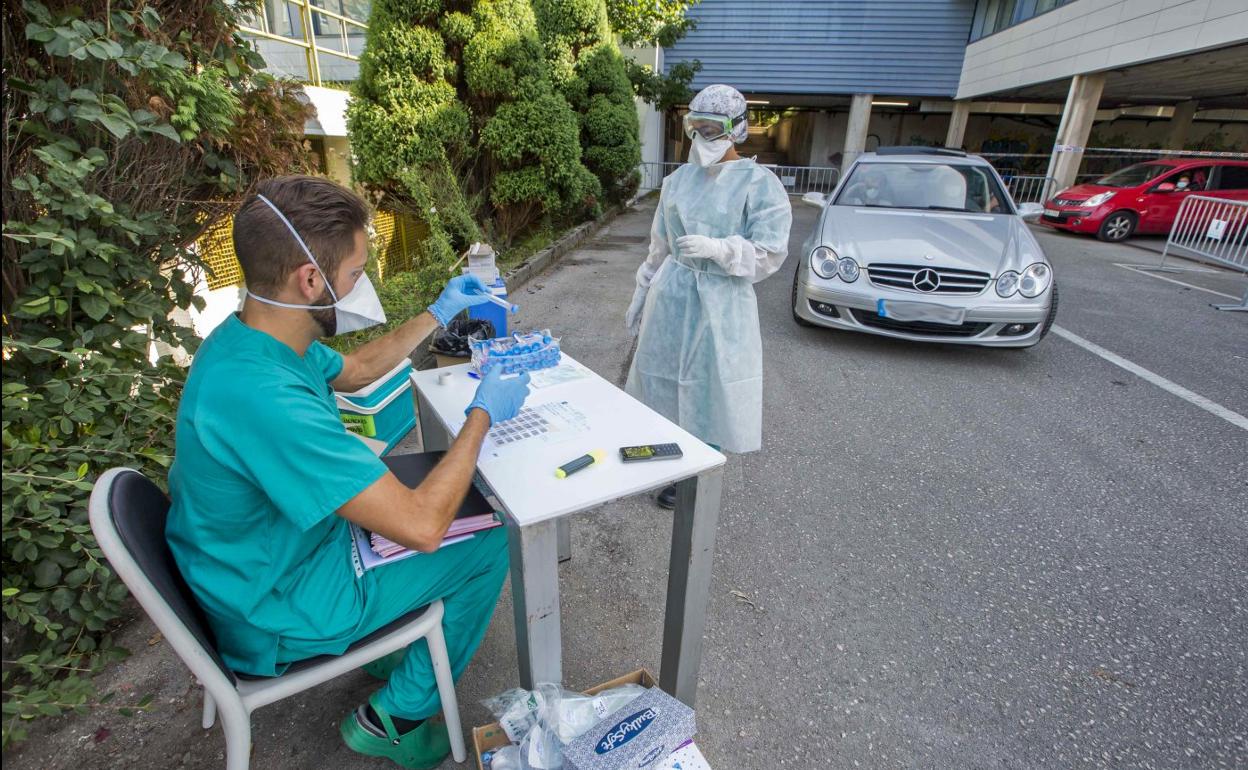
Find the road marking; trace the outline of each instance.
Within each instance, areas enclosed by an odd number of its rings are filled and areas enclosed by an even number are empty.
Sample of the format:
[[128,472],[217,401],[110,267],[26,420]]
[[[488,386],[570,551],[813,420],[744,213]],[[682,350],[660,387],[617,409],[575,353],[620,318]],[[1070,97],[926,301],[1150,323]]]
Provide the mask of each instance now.
[[[1131,265],[1119,263],[1114,263],[1115,265],[1139,274],[1154,278],[1174,284],[1209,293],[1218,296],[1238,301],[1241,297],[1209,289],[1199,286],[1152,273],[1148,271],[1139,269]],[[1193,270],[1190,272],[1204,272],[1215,273],[1220,271]]]
[[1186,401],[1219,417],[1248,432],[1248,418],[1216,403],[1124,358],[1117,355],[1061,327],[1054,325],[1050,331],[1076,345]]

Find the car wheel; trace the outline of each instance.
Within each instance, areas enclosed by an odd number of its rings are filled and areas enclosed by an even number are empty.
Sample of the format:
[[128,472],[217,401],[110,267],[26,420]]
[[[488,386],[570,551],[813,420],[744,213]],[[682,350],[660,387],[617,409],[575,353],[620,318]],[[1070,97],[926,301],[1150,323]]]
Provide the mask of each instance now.
[[1120,242],[1126,239],[1134,232],[1137,222],[1136,215],[1128,211],[1115,211],[1104,219],[1097,233],[1097,237],[1101,240],[1109,242]]
[[791,293],[790,307],[793,319],[797,325],[805,327],[812,327],[816,325],[798,315],[796,308],[798,296],[798,280],[799,272],[804,268],[800,261],[794,274]]

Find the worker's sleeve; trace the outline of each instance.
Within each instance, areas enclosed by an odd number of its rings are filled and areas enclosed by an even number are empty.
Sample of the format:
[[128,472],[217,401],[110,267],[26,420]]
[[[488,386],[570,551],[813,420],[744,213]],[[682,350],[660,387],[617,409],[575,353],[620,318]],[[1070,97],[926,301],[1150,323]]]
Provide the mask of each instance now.
[[345,363],[343,355],[318,341],[314,341],[309,345],[304,357],[314,368],[322,373],[326,383],[330,383],[340,375],[344,367]]
[[728,274],[746,278],[753,282],[761,281],[778,271],[787,256],[792,217],[792,210],[787,194],[779,180],[770,170],[759,168],[747,197],[746,230],[745,235],[733,235],[724,239],[721,257],[716,260]]
[[285,518],[305,531],[330,515],[384,475],[388,470],[366,445],[347,432],[330,401],[305,383],[294,379],[275,382],[262,393],[255,392],[255,377],[239,376],[215,389],[197,411],[196,426],[207,451],[222,463],[234,469],[262,491]]
[[646,258],[636,272],[636,284],[643,289],[648,289],[653,278],[664,261],[670,255],[670,247],[667,238],[664,216],[664,200],[669,177],[662,182],[658,204],[651,228],[649,250]]

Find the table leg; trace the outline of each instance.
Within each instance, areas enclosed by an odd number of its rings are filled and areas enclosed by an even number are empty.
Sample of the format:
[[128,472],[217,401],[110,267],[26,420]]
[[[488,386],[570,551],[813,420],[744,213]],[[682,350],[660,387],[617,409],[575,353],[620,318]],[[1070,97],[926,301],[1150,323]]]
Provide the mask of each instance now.
[[673,528],[659,686],[691,707],[695,705],[718,516],[720,511],[723,471],[720,467],[678,483]]
[[448,450],[450,445],[450,438],[448,432],[438,419],[434,410],[424,395],[417,390],[418,422],[422,438],[422,451],[427,452]]
[[532,690],[538,682],[561,682],[560,604],[558,590],[557,538],[555,521],[547,521],[521,528],[509,519],[508,528],[511,576],[516,642],[521,687]]
[[570,561],[572,557],[571,543],[570,520],[567,518],[561,518],[557,520],[557,541],[558,561],[561,563]]

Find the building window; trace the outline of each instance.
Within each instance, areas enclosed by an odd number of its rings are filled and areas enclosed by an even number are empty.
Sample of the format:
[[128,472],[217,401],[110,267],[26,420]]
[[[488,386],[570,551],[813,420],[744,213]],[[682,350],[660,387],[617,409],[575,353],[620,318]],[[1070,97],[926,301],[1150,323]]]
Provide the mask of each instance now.
[[971,30],[971,40],[973,41],[1016,25],[1075,0],[978,0]]

